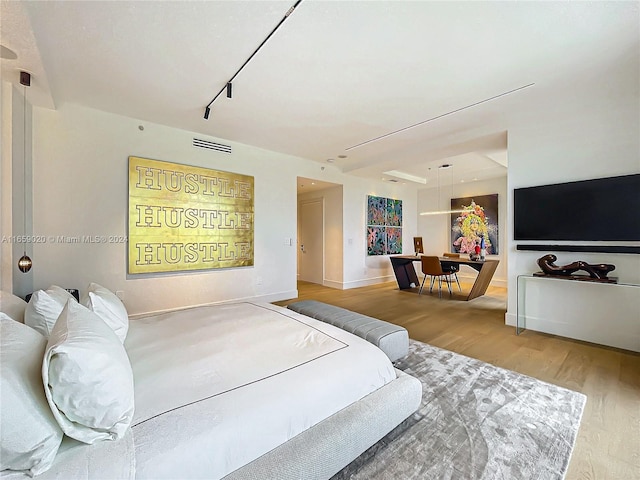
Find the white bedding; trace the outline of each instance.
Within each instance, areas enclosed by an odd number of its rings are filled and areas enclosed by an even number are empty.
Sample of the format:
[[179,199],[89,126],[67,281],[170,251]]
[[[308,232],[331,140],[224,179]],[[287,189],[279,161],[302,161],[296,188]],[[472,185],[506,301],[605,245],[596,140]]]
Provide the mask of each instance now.
[[[133,428],[136,450],[136,478],[220,478],[272,449],[394,379],[395,371],[384,353],[369,343],[332,326],[273,305],[242,303],[222,306],[195,308],[155,318],[162,321],[155,327],[166,330],[166,335],[158,335],[150,342],[143,337],[150,319],[132,320],[126,345],[132,361],[136,386],[136,406],[142,413],[136,416]],[[178,391],[190,382],[179,381],[180,387],[167,394],[186,405],[157,416],[158,407],[167,408],[170,402],[153,398],[156,388],[168,393],[166,381],[176,380],[176,371],[139,369],[142,356],[145,366],[186,359],[195,369],[198,388],[191,389],[191,400]],[[209,378],[218,386],[213,390],[198,378],[208,367],[217,373]],[[173,358],[160,348],[170,338],[174,348]],[[213,364],[226,356],[240,362],[241,369],[232,361],[221,361],[221,365]],[[234,332],[239,325],[247,326],[243,335]],[[308,344],[312,351],[311,356],[302,349],[297,347]],[[227,338],[222,341],[214,340],[215,350],[207,339]],[[204,312],[211,320],[206,322]],[[233,384],[245,386],[236,389]],[[182,348],[190,351],[183,355]],[[195,335],[192,323],[197,326]]]
[[283,315],[263,306],[244,303],[207,307],[199,307],[140,319],[132,321],[125,345],[134,372],[136,408],[132,426],[178,407],[232,390],[266,378],[343,348],[348,348],[346,344],[289,316]]
[[[68,437],[64,437],[51,469],[35,477],[36,480],[74,480],[79,479],[102,480],[135,480],[135,456],[133,436],[133,432],[129,429],[121,440],[115,441],[105,441],[90,445],[79,442]],[[4,480],[30,480],[31,478],[25,473],[6,470],[1,472],[0,477]]]
[[[134,375],[136,411],[131,429],[121,441],[84,445],[66,438],[52,468],[41,476],[42,480],[76,478],[103,479],[221,478],[255,459],[396,378],[394,368],[384,353],[368,342],[330,325],[270,304],[241,303],[189,309],[131,321],[125,347],[130,358]],[[21,474],[10,474],[16,477],[29,478]]]

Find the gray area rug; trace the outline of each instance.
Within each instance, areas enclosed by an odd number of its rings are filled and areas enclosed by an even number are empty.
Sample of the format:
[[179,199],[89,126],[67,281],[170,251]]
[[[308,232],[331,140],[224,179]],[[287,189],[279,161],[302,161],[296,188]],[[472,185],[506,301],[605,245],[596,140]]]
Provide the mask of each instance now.
[[419,410],[335,476],[331,480],[434,479],[457,479],[472,480],[563,479],[567,470],[586,400],[583,394],[559,387],[452,352],[411,340],[409,356],[397,363],[397,367],[421,380],[423,387],[423,399]]

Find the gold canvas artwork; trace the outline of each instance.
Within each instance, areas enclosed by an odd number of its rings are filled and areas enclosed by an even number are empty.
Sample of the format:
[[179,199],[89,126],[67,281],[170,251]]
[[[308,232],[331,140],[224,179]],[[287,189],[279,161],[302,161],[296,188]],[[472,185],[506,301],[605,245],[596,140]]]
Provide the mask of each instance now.
[[254,261],[254,177],[204,168],[130,156],[129,161],[129,232],[128,273],[133,274],[186,271],[251,266]]

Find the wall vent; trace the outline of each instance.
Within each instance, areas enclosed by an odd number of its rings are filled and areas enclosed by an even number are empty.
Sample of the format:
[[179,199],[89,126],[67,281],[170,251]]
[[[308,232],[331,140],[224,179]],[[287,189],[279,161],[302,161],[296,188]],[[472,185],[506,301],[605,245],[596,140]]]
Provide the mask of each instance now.
[[231,154],[232,152],[231,146],[217,143],[205,140],[193,138],[193,146],[195,147],[209,149],[225,153]]

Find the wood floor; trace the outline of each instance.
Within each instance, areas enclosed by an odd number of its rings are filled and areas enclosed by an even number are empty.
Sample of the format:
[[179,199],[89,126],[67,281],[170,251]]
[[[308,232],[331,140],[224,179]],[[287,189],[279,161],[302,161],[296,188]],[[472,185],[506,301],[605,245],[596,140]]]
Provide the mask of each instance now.
[[[299,281],[299,298],[276,303],[283,305],[297,300],[313,299],[349,309],[403,326],[407,329],[411,338],[459,353],[551,383],[584,393],[588,398],[566,480],[640,480],[640,354],[596,345],[526,330],[517,337],[514,327],[505,326],[506,289],[490,287],[486,295],[469,302],[449,298],[448,292],[439,300],[437,293],[418,295],[416,291],[399,291],[395,282],[348,290],[339,290]],[[469,290],[471,285],[462,284],[463,290]]]

